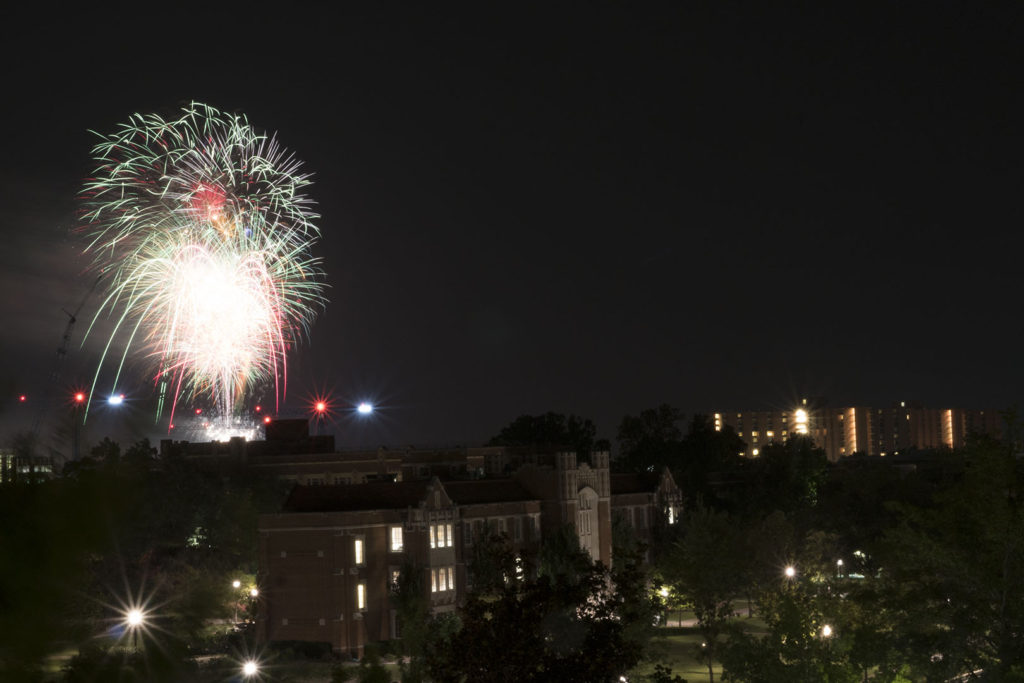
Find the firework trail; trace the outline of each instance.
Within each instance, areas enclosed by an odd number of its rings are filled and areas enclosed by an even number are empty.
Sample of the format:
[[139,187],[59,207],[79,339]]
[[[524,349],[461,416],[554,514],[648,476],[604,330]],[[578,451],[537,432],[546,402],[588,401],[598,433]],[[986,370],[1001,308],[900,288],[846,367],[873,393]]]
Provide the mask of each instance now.
[[319,236],[311,201],[304,193],[310,176],[300,172],[301,163],[269,137],[251,127],[244,116],[226,114],[194,102],[173,119],[137,114],[111,134],[100,134],[92,154],[98,165],[83,191],[85,248],[107,285],[107,293],[88,331],[104,314],[114,322],[94,379],[94,388],[116,340],[123,344],[114,381],[116,386],[130,353],[146,361],[162,391],[158,416],[167,392],[172,420],[176,402],[209,394],[223,418],[231,417],[240,401],[257,386],[272,383],[278,398],[286,391],[286,354],[304,334],[325,302],[323,273],[310,248]]

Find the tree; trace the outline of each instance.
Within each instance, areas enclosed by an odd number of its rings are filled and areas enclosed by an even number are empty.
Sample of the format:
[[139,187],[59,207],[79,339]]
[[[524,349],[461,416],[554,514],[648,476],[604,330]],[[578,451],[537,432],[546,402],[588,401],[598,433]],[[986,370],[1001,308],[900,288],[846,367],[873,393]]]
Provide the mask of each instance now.
[[680,443],[681,458],[676,467],[680,476],[679,481],[687,496],[693,498],[699,496],[706,501],[714,500],[716,492],[710,487],[710,474],[718,472],[736,472],[744,463],[739,453],[745,449],[746,445],[731,426],[726,425],[722,431],[716,431],[712,420],[706,415],[697,414],[691,419],[687,433]]
[[[85,643],[123,617],[116,606],[140,599],[159,607],[159,631],[164,654],[177,656],[204,634],[211,618],[231,617],[231,601],[238,598],[230,583],[231,576],[256,572],[256,515],[278,507],[283,490],[279,481],[230,471],[207,473],[181,458],[156,459],[153,447],[145,439],[122,451],[119,445],[107,438],[91,451],[94,456],[66,466],[63,477],[29,486],[5,487],[0,506],[5,525],[0,525],[0,547],[18,548],[18,553],[0,553],[0,678],[18,681],[33,672],[58,640]],[[87,672],[95,657],[85,652],[75,671]]]
[[821,596],[814,589],[806,590],[808,582],[795,578],[793,583],[762,595],[758,611],[764,619],[768,630],[764,636],[748,634],[735,627],[730,628],[730,637],[719,650],[725,677],[739,683],[773,683],[777,681],[809,681],[835,683],[853,683],[861,677],[846,660],[846,643],[833,619],[829,618]]
[[[423,680],[425,675],[424,657],[431,630],[430,599],[427,591],[425,569],[413,562],[410,558],[406,558],[400,568],[396,582],[391,587],[391,602],[395,609],[400,638],[396,645],[403,658],[399,661],[403,683],[412,683]],[[408,663],[403,659],[409,657]]]
[[975,439],[957,455],[964,465],[962,478],[938,491],[931,506],[896,505],[901,522],[885,534],[881,561],[886,590],[883,601],[897,623],[897,645],[918,674],[930,680],[946,680],[976,672],[987,681],[1024,681],[1024,650],[1021,646],[1021,635],[1024,631],[1024,461],[1017,459],[1009,449],[989,439]]
[[546,449],[563,449],[584,455],[596,450],[609,450],[608,440],[596,438],[596,427],[590,419],[575,416],[549,412],[538,416],[522,415],[503,428],[499,434],[489,440],[488,445]]
[[662,404],[656,408],[644,410],[637,416],[626,415],[621,421],[617,436],[620,446],[619,465],[624,469],[641,472],[655,472],[666,466],[673,469],[678,467],[682,448],[682,434],[677,424],[684,418],[681,411],[667,404]]
[[512,575],[484,594],[474,589],[459,612],[460,628],[431,644],[428,666],[434,680],[457,681],[562,681],[569,682],[615,681],[640,660],[645,643],[643,626],[649,630],[654,607],[646,591],[646,583],[637,564],[624,561],[612,572],[559,543],[541,554],[539,575]]
[[737,529],[736,522],[726,514],[708,509],[699,502],[684,518],[685,536],[664,556],[660,569],[663,578],[695,613],[698,628],[703,638],[702,654],[708,669],[710,682],[714,680],[713,665],[720,637],[725,633],[725,626],[733,616],[733,600],[743,590],[742,577],[743,540]]
[[749,461],[748,477],[752,485],[752,494],[748,499],[749,510],[768,511],[778,509],[788,513],[806,510],[816,506],[828,472],[828,461],[823,448],[816,446],[812,438],[805,436],[793,436],[783,443],[772,443],[765,446],[758,457]]

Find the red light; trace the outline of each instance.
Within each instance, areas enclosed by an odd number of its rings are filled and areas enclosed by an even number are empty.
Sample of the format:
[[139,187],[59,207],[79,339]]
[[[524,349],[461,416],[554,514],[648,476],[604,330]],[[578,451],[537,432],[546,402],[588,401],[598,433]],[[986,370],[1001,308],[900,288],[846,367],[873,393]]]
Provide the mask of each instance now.
[[256,405],[255,408],[255,412],[257,412],[257,413],[261,411],[261,407],[260,405]]
[[19,397],[19,401],[22,402],[26,402],[27,398],[26,395],[20,395]]
[[264,422],[265,424],[269,424],[271,421],[271,417],[269,416],[265,416],[264,418]]
[[199,415],[202,413],[202,409],[200,408],[196,408],[195,410],[195,414],[198,415]]
[[76,403],[80,403],[84,402],[85,398],[85,394],[83,392],[79,392],[74,395],[74,399]]
[[327,408],[326,403],[322,401],[318,401],[315,405],[315,407],[316,411],[321,413],[325,412]]

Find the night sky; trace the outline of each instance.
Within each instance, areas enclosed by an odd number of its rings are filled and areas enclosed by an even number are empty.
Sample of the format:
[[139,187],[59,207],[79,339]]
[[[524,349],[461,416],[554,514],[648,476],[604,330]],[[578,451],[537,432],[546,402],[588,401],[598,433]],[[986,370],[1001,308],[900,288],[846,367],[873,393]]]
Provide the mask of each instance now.
[[[331,302],[291,362],[286,414],[300,414],[313,394],[328,394],[337,409],[336,431],[341,445],[472,443],[487,439],[518,414],[557,411],[592,417],[602,436],[613,438],[620,417],[667,401],[689,414],[723,408],[786,408],[801,396],[826,396],[833,404],[883,405],[913,399],[934,407],[1005,407],[1020,401],[1024,382],[1019,264],[1022,251],[1021,4],[976,3],[834,8],[679,2],[584,4],[528,10],[519,3],[463,9],[414,8],[323,12],[209,3],[200,9],[174,4],[67,15],[43,5],[33,18],[22,5],[1,17],[4,82],[2,184],[0,443],[31,420],[35,409],[16,397],[48,393],[67,316],[92,283],[74,236],[76,195],[90,167],[91,130],[110,131],[134,112],[172,112],[193,99],[243,114],[299,156],[313,174]],[[92,378],[100,338],[80,343],[100,297],[86,297],[67,360],[59,368],[61,390]],[[151,388],[139,373],[122,387],[142,412]],[[365,398],[381,407],[371,421],[356,421],[343,408]],[[89,437],[102,437],[102,413]]]

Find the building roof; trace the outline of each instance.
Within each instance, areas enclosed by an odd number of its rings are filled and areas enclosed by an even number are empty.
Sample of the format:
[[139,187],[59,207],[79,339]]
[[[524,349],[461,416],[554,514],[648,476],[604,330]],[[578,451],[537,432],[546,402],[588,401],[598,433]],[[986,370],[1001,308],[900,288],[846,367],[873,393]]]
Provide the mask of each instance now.
[[423,481],[368,483],[330,486],[311,486],[295,485],[283,507],[283,512],[321,512],[399,509],[418,506],[425,498],[429,482]]
[[[401,509],[418,506],[427,496],[428,481],[368,483],[329,486],[311,486],[295,485],[283,506],[283,512],[321,512]],[[442,486],[454,503],[461,505],[530,501],[539,500],[518,483],[511,479],[443,482]]]
[[498,479],[492,480],[446,481],[443,485],[450,498],[457,504],[462,505],[526,501],[539,500],[536,496],[532,495],[517,482],[511,479]]

